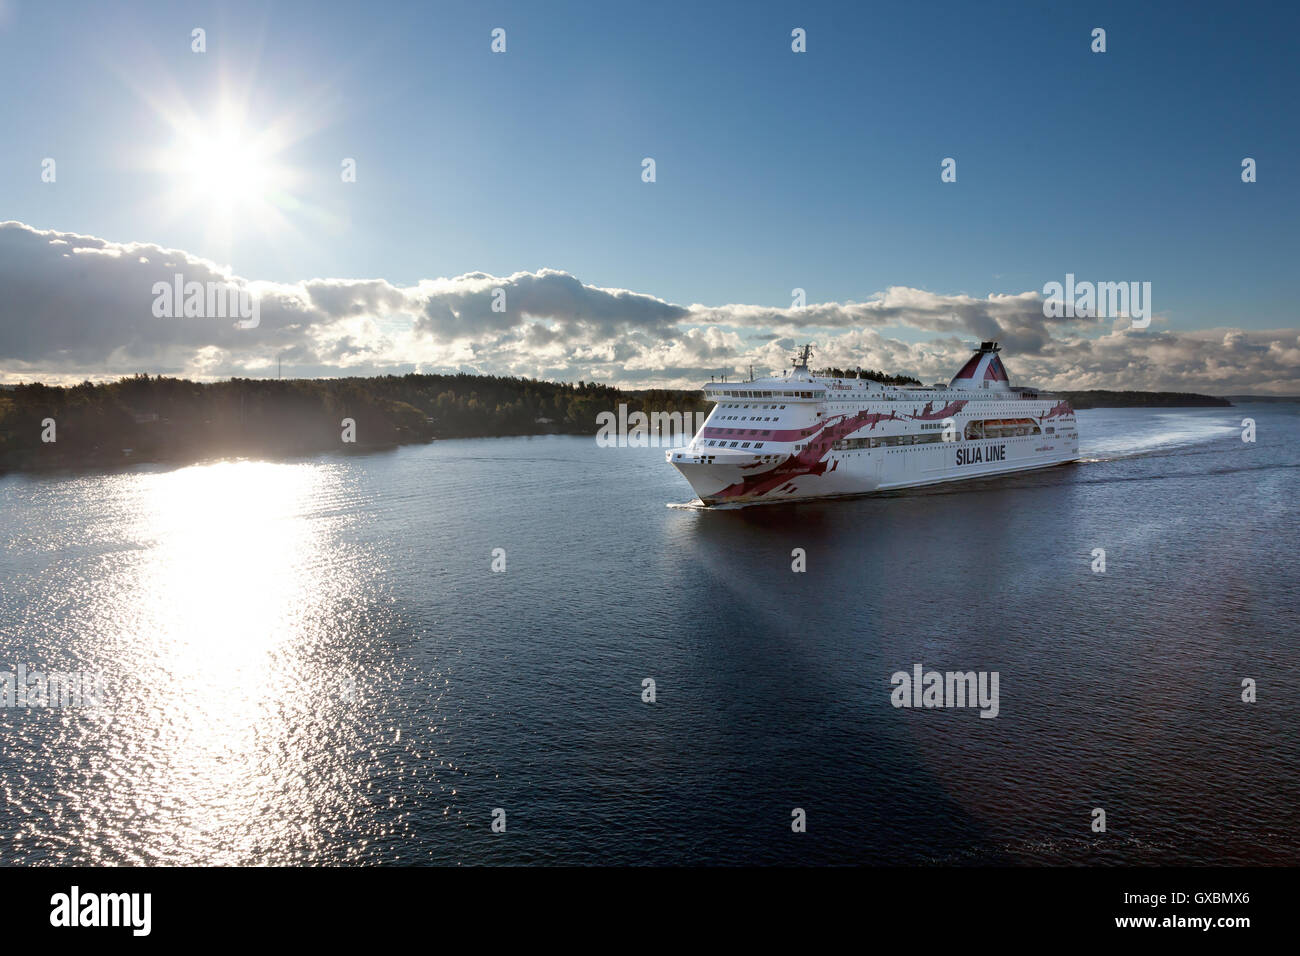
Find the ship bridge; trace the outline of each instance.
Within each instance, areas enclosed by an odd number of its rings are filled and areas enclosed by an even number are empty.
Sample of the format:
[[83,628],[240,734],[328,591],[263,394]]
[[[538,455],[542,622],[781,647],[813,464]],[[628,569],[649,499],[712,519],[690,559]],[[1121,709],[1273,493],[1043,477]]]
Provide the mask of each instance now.
[[704,385],[705,398],[713,401],[728,400],[800,402],[820,402],[826,400],[826,388],[824,384],[811,379],[806,380],[769,378],[760,380],[743,381],[734,383],[712,382]]

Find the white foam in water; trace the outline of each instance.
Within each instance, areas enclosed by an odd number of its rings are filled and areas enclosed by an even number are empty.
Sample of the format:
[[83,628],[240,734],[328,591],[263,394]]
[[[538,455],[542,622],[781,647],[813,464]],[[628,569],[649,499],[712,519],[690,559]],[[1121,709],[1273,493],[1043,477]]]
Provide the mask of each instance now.
[[713,511],[741,509],[753,503],[724,503],[712,506],[706,506],[700,499],[696,498],[689,502],[681,503],[668,502],[665,506],[671,509],[684,510]]
[[1237,432],[1237,425],[1218,418],[1193,417],[1184,412],[1158,414],[1145,419],[1116,422],[1080,422],[1083,461],[1092,461],[1141,454],[1165,448],[1206,442],[1225,437]]

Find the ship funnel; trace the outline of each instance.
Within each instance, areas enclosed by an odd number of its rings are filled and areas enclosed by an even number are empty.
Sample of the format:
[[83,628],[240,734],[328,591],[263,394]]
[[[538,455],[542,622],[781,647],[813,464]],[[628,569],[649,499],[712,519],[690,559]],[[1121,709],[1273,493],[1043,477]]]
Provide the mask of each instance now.
[[972,356],[950,381],[949,388],[958,389],[986,389],[1009,390],[1010,386],[1008,375],[998,354],[1000,350],[997,342],[987,341],[981,343]]

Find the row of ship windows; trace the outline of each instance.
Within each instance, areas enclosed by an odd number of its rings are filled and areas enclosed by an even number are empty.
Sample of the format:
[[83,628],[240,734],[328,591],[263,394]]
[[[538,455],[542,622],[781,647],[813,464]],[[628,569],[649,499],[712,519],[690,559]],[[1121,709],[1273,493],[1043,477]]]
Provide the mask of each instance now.
[[923,444],[942,442],[943,438],[942,434],[913,434],[915,435],[892,436],[877,438],[869,438],[847,439],[834,442],[831,446],[833,450],[842,451],[902,445]]
[[[742,437],[747,435],[751,437],[758,436],[765,438],[770,438],[773,430],[729,428],[731,429],[717,429],[717,431],[736,436]],[[814,428],[807,428],[800,431],[799,437],[807,437],[817,430]]]
[[718,391],[711,394],[729,398],[750,399],[808,398],[825,399],[826,391]]
[[[1040,430],[1038,424],[1025,420],[1021,421],[977,421],[968,423],[965,430],[965,439],[970,440],[1029,436],[1044,434],[1054,434],[1055,428],[1050,426]],[[944,441],[942,433],[931,432],[911,435],[848,439],[837,441],[832,444],[833,450],[851,450],[868,448],[935,443]]]
[[[716,459],[716,455],[704,455],[695,457],[695,461],[705,464],[712,464]],[[776,454],[756,456],[759,461],[765,462],[776,461],[780,460],[783,456]]]
[[[918,401],[917,396],[904,393],[896,394],[884,394],[871,397],[871,401]],[[952,389],[936,389],[927,393],[936,397],[970,396],[970,390]],[[863,402],[864,398],[855,396],[832,396],[828,401],[835,402]],[[1041,396],[1029,394],[1020,394],[1012,397],[1015,400],[1041,400]],[[981,405],[986,402],[992,404],[993,402],[985,398],[980,398]]]
[[[790,398],[827,400],[825,391],[743,392],[710,392],[705,398],[719,397],[757,400]],[[917,397],[904,394],[883,394],[874,399],[889,401],[915,401]],[[829,400],[833,402],[852,402],[862,404],[863,398],[855,396],[832,396]],[[1039,396],[1030,394],[1020,394],[1014,397],[1018,400],[1039,400]],[[934,393],[940,397],[959,393],[949,389],[943,389]],[[723,404],[719,407],[743,407],[738,404]]]
[[[965,427],[965,437],[969,440],[992,438],[1017,437],[1042,434],[1041,427],[1031,419],[1023,418],[1019,419],[1002,419],[975,421],[968,422]],[[1054,428],[1048,427],[1047,433],[1054,433]]]

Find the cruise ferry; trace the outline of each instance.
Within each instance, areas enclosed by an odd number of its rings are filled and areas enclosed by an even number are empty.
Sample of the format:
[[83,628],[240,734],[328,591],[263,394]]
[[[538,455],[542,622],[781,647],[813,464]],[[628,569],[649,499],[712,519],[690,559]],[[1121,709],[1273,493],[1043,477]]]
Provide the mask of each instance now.
[[810,346],[805,346],[784,376],[743,382],[712,382],[703,387],[707,398],[717,403],[688,446],[667,451],[667,460],[682,473],[705,505],[769,502],[853,495],[1024,471],[1078,460],[1079,444],[1076,416],[1069,402],[1031,388],[1011,386],[997,342],[984,342],[946,386],[892,386],[861,378],[824,377],[809,371]]

